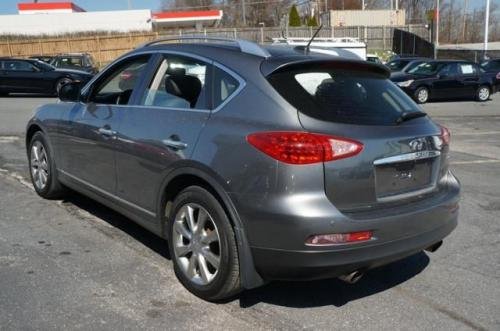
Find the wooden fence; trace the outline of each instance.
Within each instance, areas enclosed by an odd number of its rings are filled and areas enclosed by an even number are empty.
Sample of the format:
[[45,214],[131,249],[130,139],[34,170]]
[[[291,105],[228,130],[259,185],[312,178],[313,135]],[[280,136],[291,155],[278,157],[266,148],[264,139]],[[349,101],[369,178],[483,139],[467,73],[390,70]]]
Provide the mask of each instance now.
[[[0,41],[0,56],[21,57],[26,57],[34,55],[55,55],[60,53],[85,52],[92,54],[100,67],[140,44],[160,37],[204,35],[246,39],[264,43],[271,42],[272,38],[277,38],[287,35],[291,37],[310,37],[315,31],[311,28],[282,28],[265,28],[223,29],[208,29],[201,31],[190,30],[190,31],[180,30],[164,32],[143,32],[124,34],[98,34],[91,36],[64,36],[52,38],[39,38],[35,39],[17,38],[10,38],[6,40]],[[392,39],[394,27],[385,26],[375,27],[357,26],[359,27],[339,27],[325,28],[320,32],[319,37],[355,37],[367,43],[369,49],[376,50],[386,50],[392,48]],[[411,25],[398,28],[415,33],[423,38],[428,39],[427,29],[420,25]]]

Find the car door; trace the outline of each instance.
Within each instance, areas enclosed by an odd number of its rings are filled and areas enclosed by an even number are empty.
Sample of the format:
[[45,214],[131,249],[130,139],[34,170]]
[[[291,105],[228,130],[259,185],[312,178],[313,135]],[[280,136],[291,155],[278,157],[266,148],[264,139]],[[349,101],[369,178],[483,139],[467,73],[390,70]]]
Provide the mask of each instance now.
[[460,89],[461,89],[462,85],[458,78],[458,69],[456,63],[449,63],[442,68],[438,73],[437,77],[433,84],[432,94],[433,98],[438,98],[442,99],[453,98]]
[[136,76],[125,87],[121,82],[123,73],[133,66],[142,65],[145,70],[150,55],[142,55],[123,60],[111,67],[93,83],[82,92],[82,102],[76,103],[65,122],[69,125],[62,126],[61,134],[67,136],[60,139],[61,151],[60,160],[62,171],[72,179],[85,185],[105,195],[114,195],[116,190],[116,170],[115,165],[116,135],[123,113],[127,108],[135,87],[142,77],[142,71],[136,72]]
[[4,87],[3,89],[7,92],[32,93],[42,92],[46,89],[47,79],[44,75],[44,73],[41,69],[34,65],[30,61],[22,60],[3,60],[3,66],[2,79]]
[[480,74],[478,69],[475,64],[471,63],[459,63],[458,66],[459,76],[459,80],[461,84],[461,90],[460,94],[464,97],[474,97],[479,86],[480,80]]
[[118,150],[117,155],[117,195],[134,206],[136,210],[152,217],[156,216],[156,202],[165,175],[179,163],[191,157],[199,135],[209,117],[210,87],[211,66],[210,61],[192,57],[170,54],[163,54],[156,57],[154,74],[143,81],[143,85],[133,106],[126,108],[117,137]]

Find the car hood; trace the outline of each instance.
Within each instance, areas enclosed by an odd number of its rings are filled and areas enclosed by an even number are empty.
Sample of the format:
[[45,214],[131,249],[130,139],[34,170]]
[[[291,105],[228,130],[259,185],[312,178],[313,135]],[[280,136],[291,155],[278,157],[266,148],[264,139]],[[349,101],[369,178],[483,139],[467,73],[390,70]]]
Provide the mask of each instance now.
[[92,75],[87,72],[79,70],[70,69],[62,68],[58,68],[54,70],[55,72],[71,74],[75,74],[88,77],[92,77]]

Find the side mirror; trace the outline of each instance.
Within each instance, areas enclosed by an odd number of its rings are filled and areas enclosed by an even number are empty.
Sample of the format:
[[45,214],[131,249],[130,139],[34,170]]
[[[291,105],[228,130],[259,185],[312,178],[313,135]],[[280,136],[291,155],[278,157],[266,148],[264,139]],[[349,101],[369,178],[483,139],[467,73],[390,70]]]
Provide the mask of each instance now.
[[81,83],[77,82],[71,82],[64,85],[60,88],[58,96],[61,101],[70,102],[78,102],[80,98],[81,87]]

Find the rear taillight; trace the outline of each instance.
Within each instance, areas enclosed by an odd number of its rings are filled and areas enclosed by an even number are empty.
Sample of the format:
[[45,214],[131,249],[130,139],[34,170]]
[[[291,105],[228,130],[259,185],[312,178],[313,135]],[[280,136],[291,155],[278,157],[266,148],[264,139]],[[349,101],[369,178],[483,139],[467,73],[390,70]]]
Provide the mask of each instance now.
[[496,75],[496,79],[499,80],[500,80],[500,73],[499,71]]
[[367,241],[372,239],[372,231],[359,231],[361,232],[344,233],[324,234],[311,236],[306,239],[305,244],[309,246],[323,246],[343,244],[350,243]]
[[441,139],[443,143],[443,145],[449,145],[451,139],[450,132],[446,127],[442,126],[441,127]]
[[303,132],[261,132],[248,135],[246,140],[254,147],[273,158],[282,162],[290,164],[310,164],[331,161],[350,157],[358,154],[362,151],[363,147],[362,143],[350,139],[319,134]]

